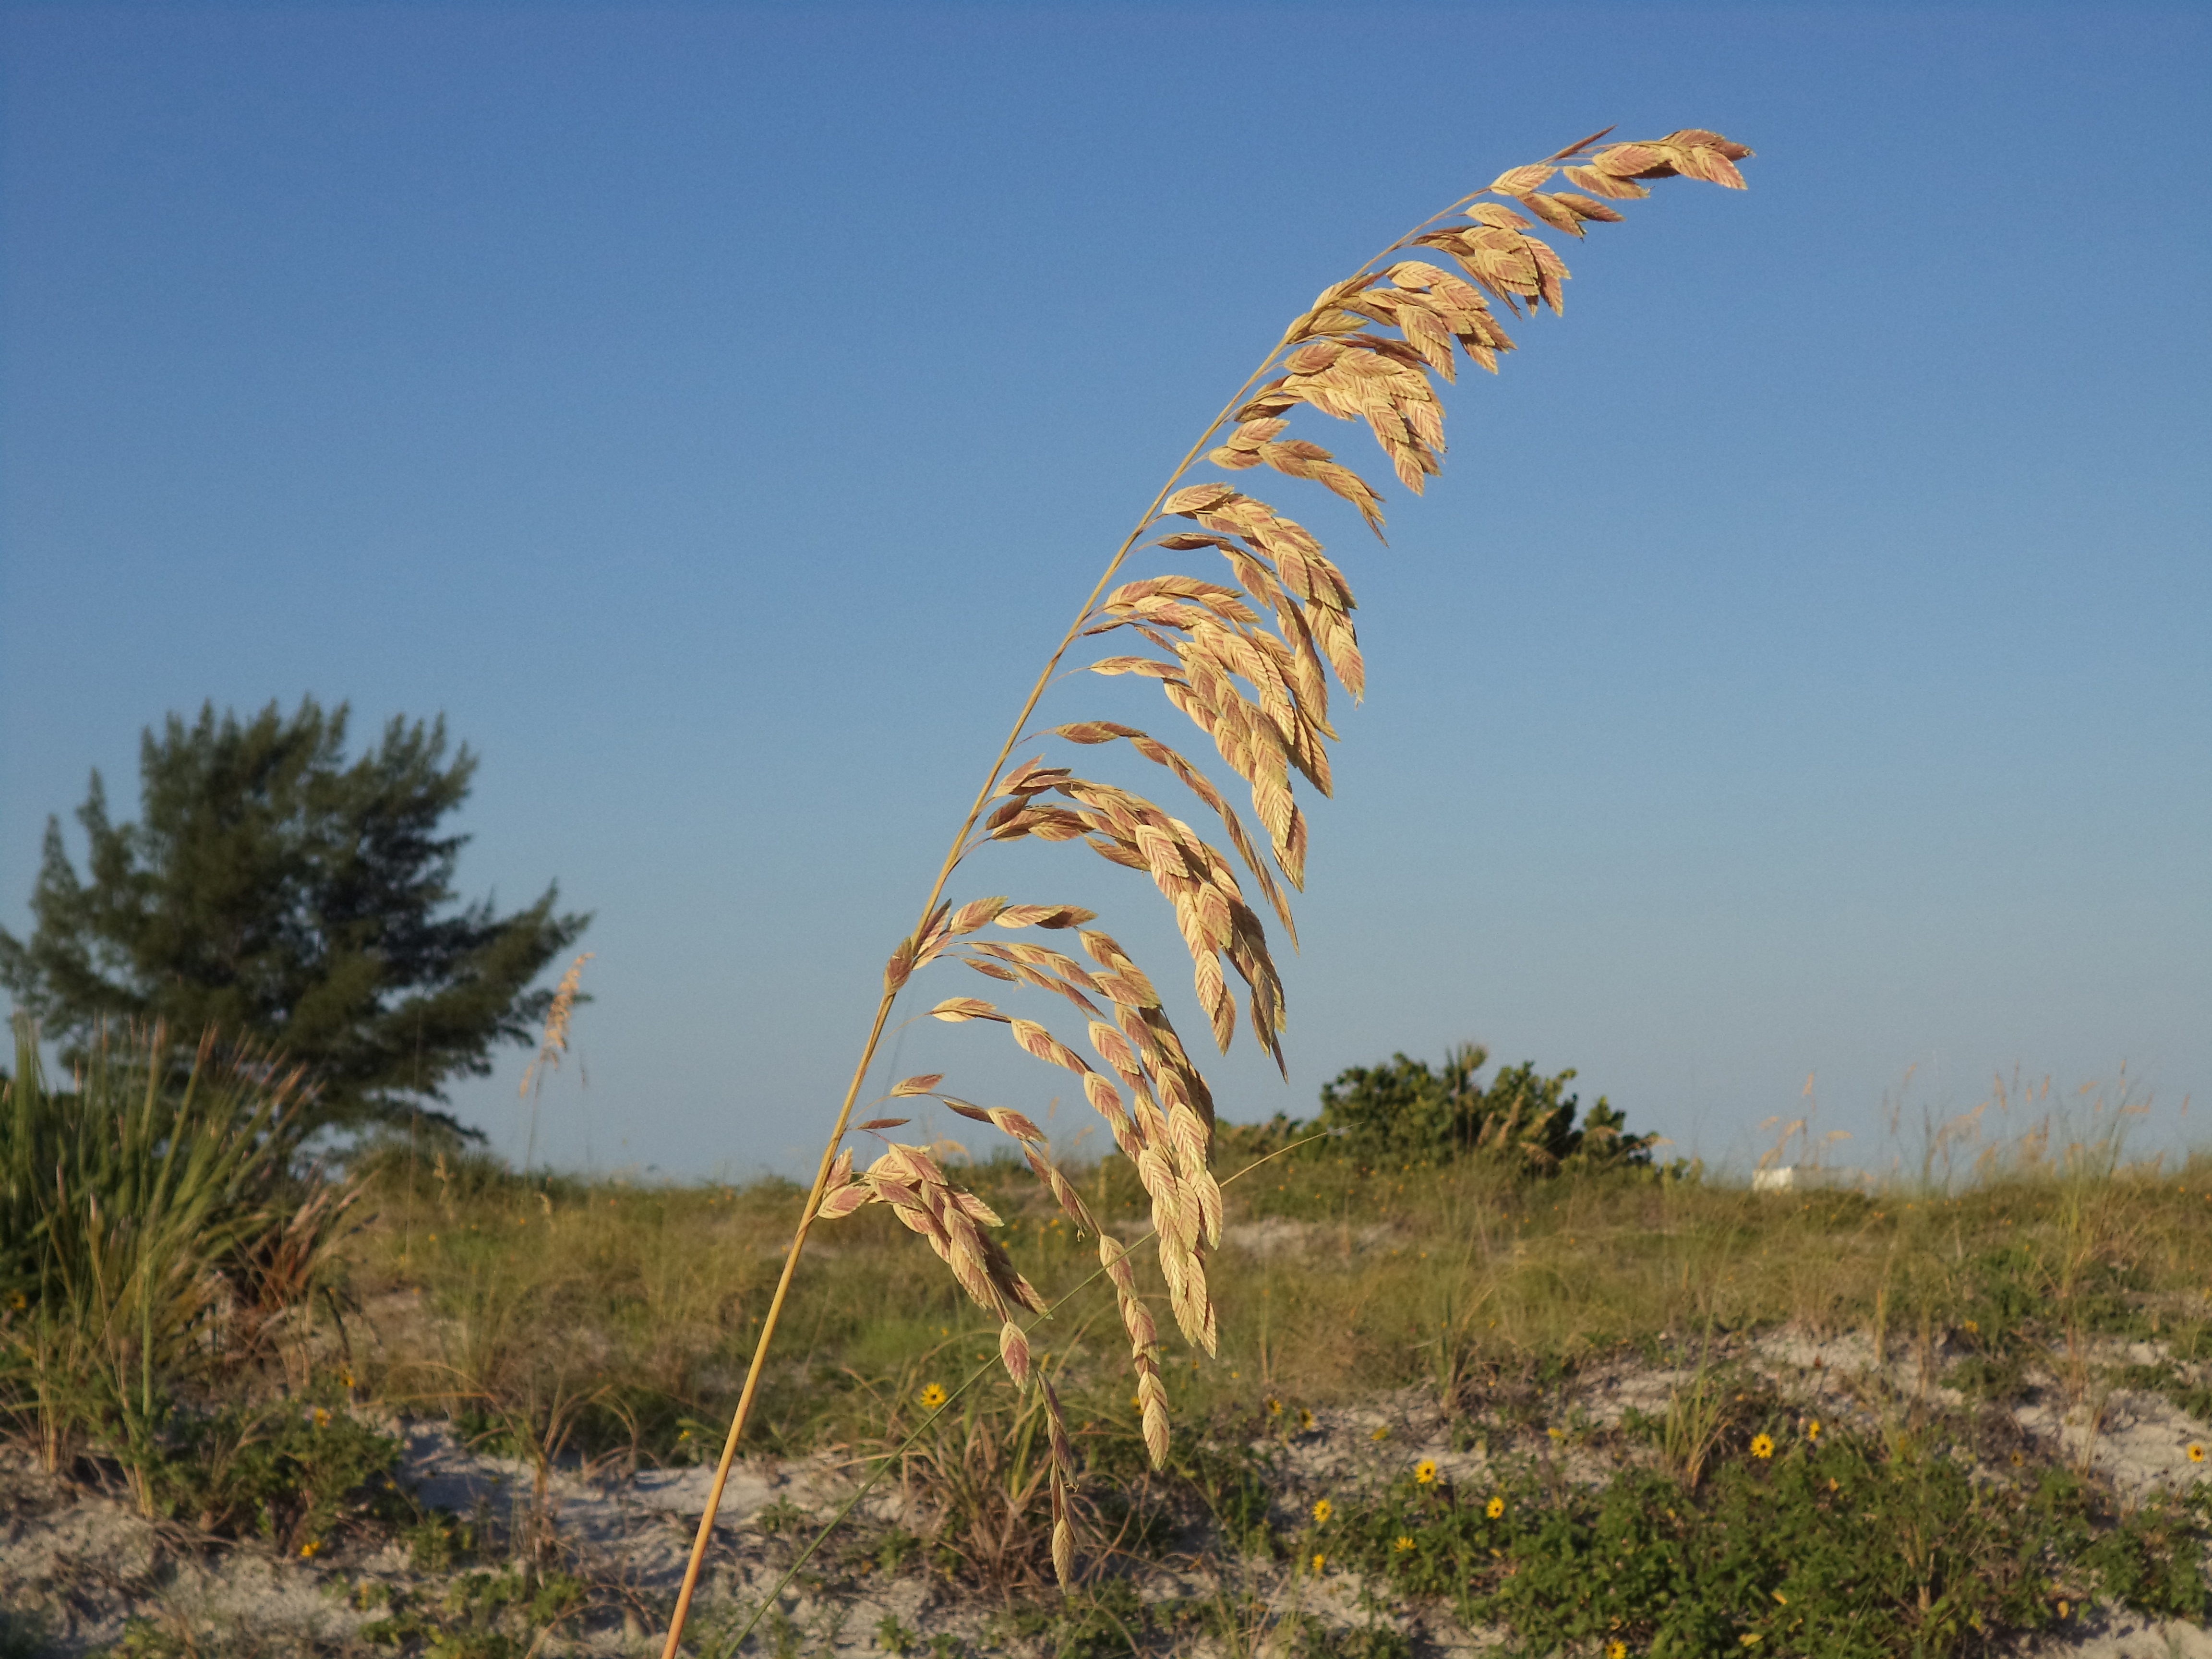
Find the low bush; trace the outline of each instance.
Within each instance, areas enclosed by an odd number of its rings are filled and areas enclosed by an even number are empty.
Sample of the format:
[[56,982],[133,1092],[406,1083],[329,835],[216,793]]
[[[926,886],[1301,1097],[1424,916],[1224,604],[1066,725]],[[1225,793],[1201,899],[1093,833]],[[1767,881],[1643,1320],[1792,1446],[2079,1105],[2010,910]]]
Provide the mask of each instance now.
[[1322,1090],[1320,1115],[1308,1123],[1280,1119],[1272,1127],[1283,1142],[1318,1132],[1332,1137],[1332,1151],[1368,1164],[1435,1162],[1484,1154],[1528,1173],[1542,1174],[1649,1165],[1658,1136],[1627,1134],[1625,1115],[1601,1097],[1586,1109],[1566,1086],[1577,1074],[1572,1067],[1547,1078],[1530,1061],[1499,1069],[1486,1086],[1478,1078],[1489,1054],[1480,1044],[1465,1043],[1449,1049],[1439,1067],[1401,1054],[1376,1066],[1347,1068]]

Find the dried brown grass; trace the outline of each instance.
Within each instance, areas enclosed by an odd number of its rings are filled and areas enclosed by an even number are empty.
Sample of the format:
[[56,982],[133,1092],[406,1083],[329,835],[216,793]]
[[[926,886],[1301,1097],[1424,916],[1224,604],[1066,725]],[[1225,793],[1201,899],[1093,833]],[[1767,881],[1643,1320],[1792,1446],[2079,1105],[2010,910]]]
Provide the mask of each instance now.
[[[945,1261],[969,1295],[1001,1324],[1001,1357],[1018,1387],[1031,1370],[1017,1316],[1045,1305],[1000,1248],[978,1229],[996,1220],[980,1199],[953,1186],[926,1148],[893,1141],[863,1170],[842,1143],[895,999],[921,969],[950,960],[1006,985],[1053,993],[1080,1014],[1097,1067],[1041,1024],[976,997],[947,997],[927,1012],[942,1021],[1002,1024],[1025,1053],[1074,1074],[1150,1196],[1158,1267],[1185,1340],[1212,1354],[1219,1338],[1206,1261],[1223,1237],[1222,1193],[1208,1166],[1215,1123],[1212,1095],[1150,979],[1091,911],[1067,903],[944,899],[953,872],[986,846],[1024,839],[1080,842],[1107,860],[1149,875],[1170,905],[1190,957],[1195,997],[1218,1049],[1228,1050],[1238,1020],[1229,973],[1243,982],[1248,1026],[1279,1066],[1285,1000],[1261,916],[1240,883],[1238,866],[1295,940],[1284,883],[1302,890],[1309,833],[1291,776],[1330,793],[1328,677],[1357,701],[1364,687],[1349,581],[1310,529],[1227,482],[1182,482],[1200,457],[1228,473],[1263,467],[1319,485],[1352,503],[1380,537],[1382,495],[1320,445],[1285,434],[1298,408],[1366,423],[1405,487],[1419,495],[1443,465],[1443,415],[1437,380],[1455,380],[1457,352],[1491,371],[1514,344],[1498,316],[1561,311],[1567,268],[1537,225],[1581,239],[1588,224],[1620,220],[1610,202],[1646,196],[1646,180],[1680,175],[1741,189],[1744,146],[1692,128],[1645,143],[1600,145],[1603,132],[1499,177],[1395,240],[1352,276],[1322,290],[1206,428],[1120,546],[1039,676],[957,835],[914,928],[890,953],[878,1011],[808,1198],[737,1410],[664,1653],[673,1659],[720,1486],[738,1443],[791,1274],[812,1223],[884,1204]],[[1123,744],[1171,773],[1215,818],[1236,860],[1148,797],[1036,757],[1008,765],[1047,686],[1077,641],[1115,633],[1152,647],[1091,662],[1091,672],[1152,678],[1246,786],[1267,857],[1218,787],[1187,757],[1140,729],[1104,720],[1057,724],[1037,734],[1085,748]],[[1074,1225],[1094,1236],[1123,1313],[1151,1457],[1164,1462],[1170,1431],[1155,1330],[1128,1252],[1094,1224],[1028,1118],[943,1093],[933,1073],[896,1084],[890,1097],[927,1096],[1010,1133]],[[1173,573],[1115,583],[1139,538],[1172,520],[1154,544],[1173,552],[1218,551],[1235,584]],[[988,927],[1074,932],[1087,963],[1044,944],[979,939]],[[1065,1516],[1073,1469],[1055,1457],[1051,1475],[1055,1514]],[[1053,1552],[1064,1577],[1073,1552],[1061,1519]],[[907,1121],[883,1117],[859,1126],[881,1133]],[[1578,190],[1545,191],[1557,175]]]

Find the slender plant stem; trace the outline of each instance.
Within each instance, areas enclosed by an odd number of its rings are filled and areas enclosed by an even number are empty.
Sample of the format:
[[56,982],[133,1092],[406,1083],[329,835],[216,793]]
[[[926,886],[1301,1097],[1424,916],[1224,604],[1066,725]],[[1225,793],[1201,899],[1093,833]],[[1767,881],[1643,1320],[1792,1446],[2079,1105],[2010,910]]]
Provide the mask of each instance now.
[[[710,1488],[663,1648],[661,1659],[675,1659],[720,1500],[763,1370],[769,1347],[812,1222],[817,1213],[836,1155],[900,988],[887,984],[823,1153],[762,1327]],[[1306,319],[1302,317],[1284,336],[1203,429],[1116,550],[1037,677],[948,850],[923,905],[913,936],[918,945],[954,870],[969,850],[968,837],[992,797],[1001,771],[1064,658],[1140,536],[1156,520],[1167,497],[1254,385],[1273,368]],[[1457,210],[1470,197],[1423,221],[1360,266],[1360,275],[1434,222]]]

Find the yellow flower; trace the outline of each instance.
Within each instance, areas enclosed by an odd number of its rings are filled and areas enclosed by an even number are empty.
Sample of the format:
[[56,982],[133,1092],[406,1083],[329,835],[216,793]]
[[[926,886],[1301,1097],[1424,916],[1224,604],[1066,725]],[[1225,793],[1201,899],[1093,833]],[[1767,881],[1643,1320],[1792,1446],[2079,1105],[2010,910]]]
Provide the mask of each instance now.
[[933,1382],[927,1385],[922,1389],[919,1397],[919,1402],[925,1410],[933,1411],[942,1407],[948,1397],[945,1390],[939,1384]]
[[1417,1485],[1425,1486],[1434,1484],[1437,1479],[1437,1468],[1433,1460],[1423,1460],[1415,1466],[1413,1477]]
[[1978,1334],[1979,1328],[1978,1322],[1972,1319],[1967,1319],[1963,1322],[1963,1328],[1968,1334]]
[[320,1428],[327,1425],[331,1419],[331,1413],[327,1409],[319,1407],[315,1408],[313,1413],[313,1420],[314,1427]]
[[1400,1553],[1409,1553],[1416,1549],[1416,1540],[1409,1535],[1401,1534],[1395,1540],[1394,1548]]
[[1739,1637],[1739,1643],[1747,1647],[1756,1645],[1763,1639],[1760,1634],[1754,1632],[1747,1632]]
[[1808,1423],[1806,1433],[1808,1440],[1817,1442],[1822,1430],[1822,1424],[1815,1418]]
[[1310,1409],[1302,1407],[1299,1415],[1299,1427],[1303,1430],[1311,1430],[1315,1424],[1315,1418]]
[[1562,1441],[1565,1437],[1565,1431],[1559,1426],[1553,1425],[1547,1428],[1547,1435],[1554,1441]]
[[1376,1426],[1370,1436],[1372,1441],[1379,1443],[1388,1440],[1389,1431],[1387,1425]]
[[319,1553],[321,1547],[320,1540],[311,1540],[303,1543],[300,1547],[298,1553],[301,1559],[310,1559]]
[[1627,1659],[1628,1650],[1626,1642],[1617,1639],[1607,1643],[1605,1651],[1606,1659]]
[[2060,1599],[2057,1603],[2057,1607],[2058,1617],[2063,1620],[2068,1618],[2070,1613],[2070,1607],[2069,1601],[2064,1599]]
[[1774,1449],[1774,1443],[1770,1436],[1761,1433],[1753,1437],[1750,1443],[1750,1450],[1753,1456],[1761,1459],[1771,1458]]
[[356,1385],[355,1377],[349,1370],[341,1370],[340,1380],[343,1387],[351,1390]]
[[2205,1461],[2206,1450],[2203,1443],[2191,1442],[2186,1446],[2185,1450],[2188,1460],[2194,1463],[2200,1463]]
[[1270,1395],[1264,1402],[1266,1411],[1269,1416],[1280,1416],[1284,1411],[1284,1403],[1278,1398]]
[[1329,1499],[1324,1498],[1316,1501],[1311,1511],[1313,1519],[1316,1524],[1327,1524],[1333,1513],[1333,1506]]
[[1311,1571],[1316,1574],[1321,1573],[1324,1569],[1327,1557],[1324,1553],[1317,1553],[1311,1557]]
[[1489,1518],[1495,1520],[1502,1516],[1505,1510],[1506,1503],[1502,1495],[1493,1495],[1488,1501],[1486,1506],[1486,1513]]

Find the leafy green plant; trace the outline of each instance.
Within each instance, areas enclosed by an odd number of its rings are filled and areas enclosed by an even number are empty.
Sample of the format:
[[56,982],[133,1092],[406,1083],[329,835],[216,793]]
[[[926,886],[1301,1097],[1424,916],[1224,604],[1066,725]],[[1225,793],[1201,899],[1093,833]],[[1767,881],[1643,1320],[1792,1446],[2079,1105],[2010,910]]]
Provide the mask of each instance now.
[[1482,1046],[1468,1042],[1450,1049],[1438,1069],[1401,1054],[1376,1066],[1348,1068],[1322,1090],[1322,1112],[1311,1126],[1339,1137],[1346,1153],[1371,1161],[1453,1158],[1487,1152],[1538,1171],[1649,1164],[1656,1135],[1627,1135],[1625,1115],[1601,1097],[1585,1111],[1566,1086],[1577,1074],[1571,1067],[1547,1079],[1529,1062],[1501,1069],[1486,1087],[1477,1079],[1489,1055]]
[[547,1636],[589,1609],[592,1594],[587,1581],[562,1570],[525,1565],[503,1570],[466,1572],[441,1589],[427,1592],[394,1590],[386,1597],[387,1616],[363,1626],[361,1637],[373,1645],[412,1650],[426,1659],[519,1659],[541,1650]]
[[1313,1535],[1327,1559],[1370,1573],[1407,1596],[1448,1601],[1468,1626],[1503,1621],[1531,1651],[1611,1644],[1656,1655],[1757,1651],[1846,1659],[1968,1652],[2001,1632],[2040,1630],[2061,1617],[2060,1607],[2101,1595],[2156,1617],[2202,1618],[2207,1601],[2199,1563],[2212,1526],[2205,1498],[2166,1498],[2129,1512],[2079,1477],[2048,1468],[2019,1487],[1991,1486],[1959,1462],[1905,1437],[1893,1443],[1779,1417],[1711,1468],[1700,1488],[1662,1470],[1629,1468],[1595,1492],[1556,1484],[1531,1469],[1462,1487],[1408,1475],[1379,1495],[1339,1498]]
[[1146,1603],[1127,1580],[1115,1579],[1075,1589],[1054,1600],[1010,1603],[992,1621],[996,1633],[1014,1637],[1031,1650],[1050,1655],[1053,1659],[1113,1659],[1146,1653],[1146,1635],[1155,1628],[1157,1610]]
[[287,1400],[258,1408],[233,1405],[206,1415],[174,1419],[147,1467],[147,1482],[155,1510],[191,1522],[203,1531],[229,1537],[258,1535],[286,1555],[311,1558],[324,1552],[340,1532],[371,1523],[400,1525],[415,1519],[416,1510],[398,1486],[399,1443],[340,1407]]

